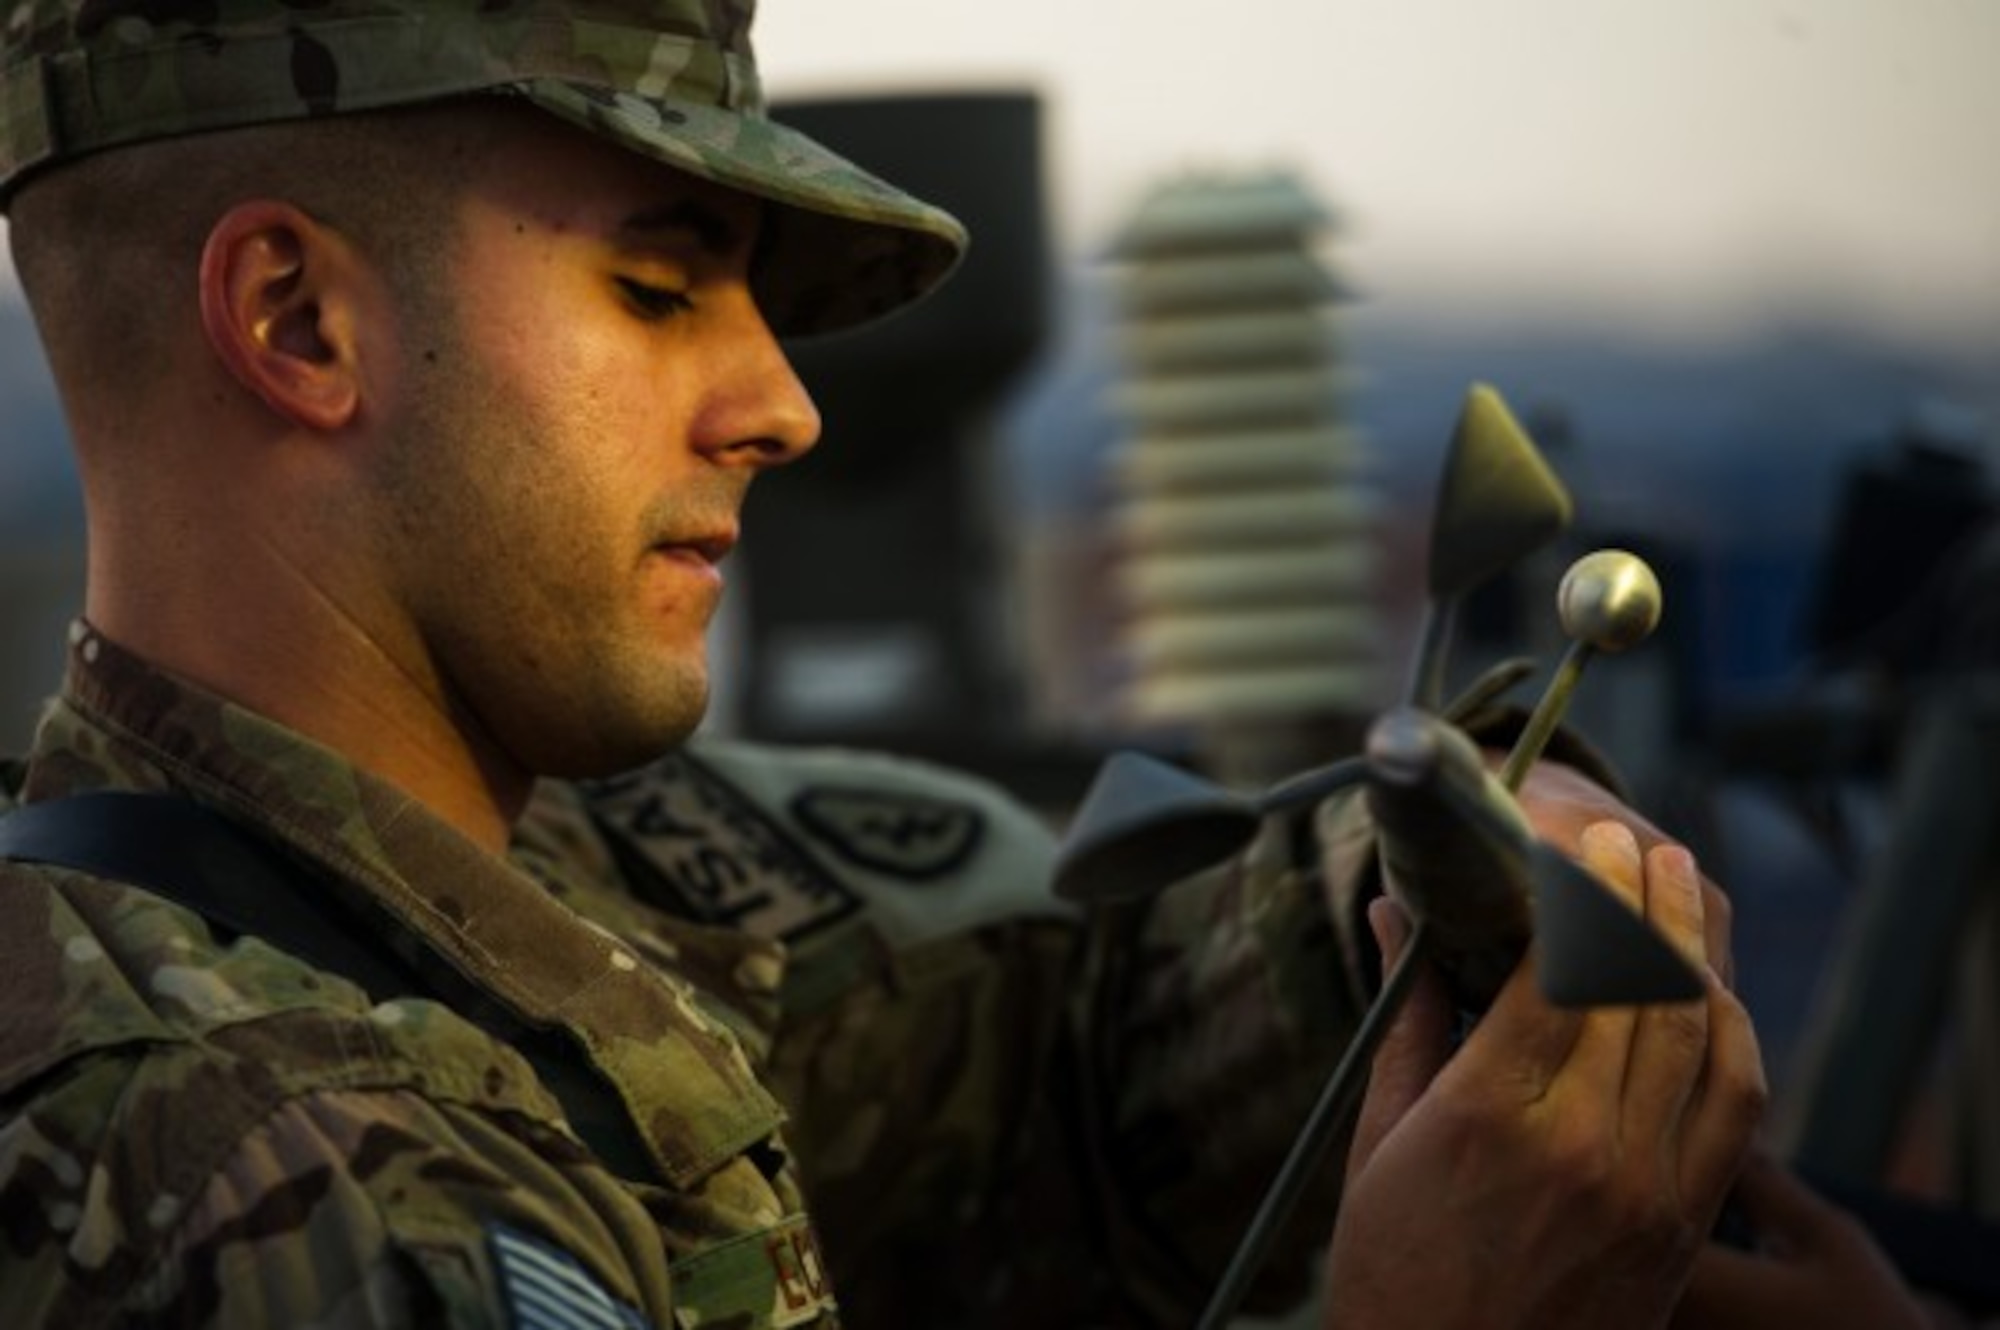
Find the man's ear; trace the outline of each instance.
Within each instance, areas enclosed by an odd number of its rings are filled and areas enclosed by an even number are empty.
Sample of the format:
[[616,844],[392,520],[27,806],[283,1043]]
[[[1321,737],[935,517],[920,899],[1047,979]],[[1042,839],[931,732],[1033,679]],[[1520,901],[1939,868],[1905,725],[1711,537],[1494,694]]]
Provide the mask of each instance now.
[[282,417],[319,432],[339,429],[352,421],[361,403],[359,347],[364,270],[345,239],[289,203],[258,199],[234,206],[212,227],[202,253],[199,275],[200,310],[206,337],[218,358],[236,379]]

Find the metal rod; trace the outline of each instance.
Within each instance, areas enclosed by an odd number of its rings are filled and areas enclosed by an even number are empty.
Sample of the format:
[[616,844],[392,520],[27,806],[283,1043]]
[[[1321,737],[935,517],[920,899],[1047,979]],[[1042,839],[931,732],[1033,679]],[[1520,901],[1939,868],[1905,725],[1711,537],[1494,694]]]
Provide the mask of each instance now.
[[1255,800],[1260,815],[1283,811],[1303,803],[1315,802],[1357,783],[1370,774],[1369,760],[1364,756],[1354,756],[1291,777],[1272,787]]
[[1590,642],[1579,640],[1571,643],[1549,684],[1511,750],[1498,777],[1500,784],[1510,792],[1517,791],[1530,768],[1540,756],[1561,720],[1586,663],[1596,649]]
[[1198,1323],[1198,1330],[1221,1330],[1234,1314],[1249,1284],[1266,1259],[1270,1245],[1316,1172],[1332,1139],[1353,1114],[1367,1080],[1364,1073],[1408,993],[1429,950],[1430,931],[1424,922],[1417,921],[1395,966],[1352,1041],[1327,1082],[1224,1273]]

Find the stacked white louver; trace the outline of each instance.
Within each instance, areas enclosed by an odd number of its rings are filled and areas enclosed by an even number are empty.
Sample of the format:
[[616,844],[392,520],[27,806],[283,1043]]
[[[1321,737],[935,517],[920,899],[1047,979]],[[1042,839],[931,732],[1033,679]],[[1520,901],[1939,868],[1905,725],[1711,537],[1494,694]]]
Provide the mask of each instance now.
[[1377,703],[1381,644],[1376,595],[1376,493],[1359,438],[1345,423],[1349,384],[1332,319],[1340,289],[1312,251],[1330,218],[1289,176],[1179,181],[1153,193],[1121,233],[1113,254],[1125,376],[1116,397],[1126,432],[1114,466],[1120,586],[1128,610],[1127,641],[1132,657],[1127,710],[1141,723],[1218,725],[1359,712]]

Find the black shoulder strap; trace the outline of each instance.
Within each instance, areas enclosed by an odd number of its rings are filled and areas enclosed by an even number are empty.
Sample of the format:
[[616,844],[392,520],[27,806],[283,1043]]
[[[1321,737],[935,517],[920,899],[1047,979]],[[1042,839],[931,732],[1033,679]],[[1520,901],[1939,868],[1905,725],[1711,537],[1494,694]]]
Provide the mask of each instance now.
[[[24,805],[0,816],[0,858],[76,869],[137,887],[194,911],[231,936],[253,936],[317,968],[348,978],[377,1002],[408,997],[447,1001],[438,984],[428,980],[329,898],[312,870],[249,828],[178,794],[102,791]],[[547,1089],[561,1102],[571,1125],[605,1164],[629,1179],[651,1177],[654,1167],[621,1102],[561,1033],[536,1029],[485,1003],[471,1010],[449,1005],[528,1058]]]
[[0,858],[78,869],[145,889],[192,910],[234,936],[255,936],[317,967],[347,977],[378,1001],[407,996],[433,996],[433,990],[410,968],[322,900],[310,870],[266,840],[224,816],[180,795],[104,790],[22,806],[0,818]]

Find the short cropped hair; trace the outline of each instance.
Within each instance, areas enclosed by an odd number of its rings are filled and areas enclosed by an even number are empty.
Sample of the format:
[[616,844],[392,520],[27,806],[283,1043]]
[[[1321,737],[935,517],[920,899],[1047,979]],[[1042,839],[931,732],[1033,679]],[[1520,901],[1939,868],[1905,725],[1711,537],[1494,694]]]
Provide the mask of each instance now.
[[280,198],[346,235],[403,290],[435,289],[446,249],[451,198],[494,115],[483,98],[479,114],[454,106],[350,115],[229,130],[105,151],[26,181],[11,204],[9,236],[14,263],[59,383],[69,392],[87,384],[94,393],[145,392],[149,368],[171,364],[170,339],[184,336],[196,301],[196,275],[208,233],[229,208],[255,198]]

